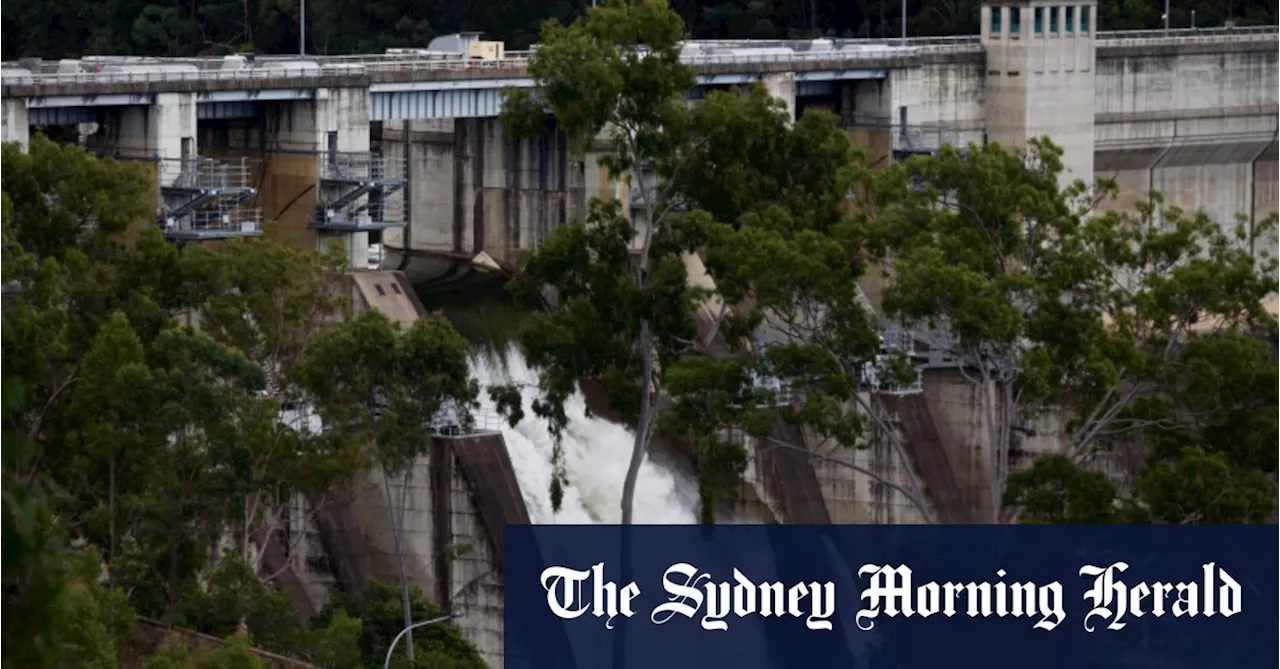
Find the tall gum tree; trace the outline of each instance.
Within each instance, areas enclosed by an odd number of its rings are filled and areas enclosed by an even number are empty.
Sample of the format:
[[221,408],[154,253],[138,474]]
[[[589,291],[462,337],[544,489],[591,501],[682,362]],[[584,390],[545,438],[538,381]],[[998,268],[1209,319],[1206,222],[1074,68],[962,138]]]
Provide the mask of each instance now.
[[[295,494],[307,498],[306,517],[311,517],[324,507],[330,494],[346,483],[359,465],[358,450],[342,440],[331,439],[311,426],[307,393],[300,376],[313,339],[342,319],[347,302],[343,290],[345,261],[341,247],[333,244],[323,253],[306,251],[280,241],[276,226],[270,226],[265,237],[227,240],[212,248],[199,246],[186,249],[187,280],[205,296],[197,311],[200,329],[221,343],[236,348],[264,371],[266,386],[262,392],[240,398],[235,409],[245,444],[243,477],[249,488],[244,504],[240,541],[245,561],[256,571],[262,571],[268,544]],[[275,572],[263,573],[269,581],[287,567],[277,567]]]
[[[530,57],[529,70],[535,89],[506,91],[503,120],[510,133],[527,136],[545,130],[549,114],[579,150],[588,147],[603,133],[612,147],[599,161],[612,177],[629,181],[643,203],[645,224],[639,235],[639,251],[632,253],[638,231],[617,202],[592,202],[586,220],[561,227],[533,254],[522,259],[515,292],[527,297],[547,284],[555,288],[562,308],[532,317],[520,338],[531,365],[540,370],[543,397],[534,407],[558,437],[568,421],[563,404],[583,377],[603,380],[610,402],[634,424],[635,440],[622,491],[621,523],[631,524],[637,476],[663,405],[662,374],[697,334],[691,316],[699,291],[689,288],[678,242],[669,224],[674,202],[668,197],[671,176],[679,170],[688,114],[683,95],[696,83],[692,68],[680,62],[681,43],[686,37],[683,22],[664,0],[614,1],[593,8],[572,25],[544,24],[538,50]],[[565,474],[557,438],[551,496],[555,509],[560,505]],[[510,392],[498,404],[512,408]],[[633,171],[654,176],[631,179]]]
[[[1274,295],[1276,276],[1273,256],[1275,217],[1225,227],[1201,213],[1189,214],[1165,205],[1162,196],[1155,192],[1129,212],[1109,213],[1092,222],[1093,233],[1106,241],[1098,255],[1118,270],[1106,295],[1103,320],[1110,365],[1101,382],[1064,400],[1076,414],[1067,453],[1039,458],[1029,469],[1012,474],[1005,495],[1023,522],[1059,523],[1078,522],[1237,523],[1273,522],[1276,506],[1277,376],[1274,315],[1263,306],[1263,298]],[[1095,452],[1128,463],[1121,488],[1088,466]]]
[[[867,236],[872,221],[868,212],[850,204],[852,194],[866,190],[869,178],[864,156],[854,148],[834,115],[810,109],[792,125],[783,105],[758,85],[741,94],[712,92],[693,110],[691,125],[700,141],[690,153],[690,168],[675,181],[680,198],[703,205],[716,222],[703,226],[705,266],[735,316],[724,333],[730,342],[746,340],[748,345],[730,348],[748,363],[756,379],[771,379],[785,394],[769,397],[763,392],[735,418],[753,427],[758,449],[803,450],[810,458],[851,469],[900,493],[928,523],[934,516],[895,428],[876,409],[870,392],[910,384],[916,374],[902,353],[882,355],[878,319],[860,291],[859,280],[868,267]],[[848,450],[865,447],[882,438],[905,468],[905,486],[855,463]],[[770,419],[801,427],[809,443],[790,443],[768,428]],[[682,402],[688,408],[707,395],[689,391]],[[868,388],[867,369],[875,370],[881,388]]]
[[[545,286],[554,289],[557,308],[529,315],[520,335],[521,347],[540,374],[541,396],[533,408],[557,433],[565,427],[564,402],[583,378],[602,382],[609,402],[634,428],[635,439],[621,498],[621,522],[630,524],[637,473],[656,432],[674,433],[696,448],[700,475],[703,521],[712,522],[718,495],[738,482],[746,465],[745,452],[726,432],[738,426],[761,438],[778,418],[806,426],[849,447],[858,444],[863,422],[855,408],[859,372],[876,351],[874,325],[856,301],[863,224],[839,212],[863,169],[834,117],[810,113],[794,125],[760,86],[736,92],[713,92],[692,108],[683,97],[695,82],[692,69],[678,61],[684,33],[681,21],[662,0],[605,3],[569,27],[549,22],[529,66],[535,88],[507,91],[503,116],[508,131],[519,137],[546,131],[549,116],[580,150],[604,135],[612,149],[599,160],[612,176],[629,182],[640,211],[633,222],[617,201],[592,201],[586,220],[559,227],[536,251],[523,256],[511,290],[520,301],[540,305]],[[761,324],[797,323],[805,308],[813,318],[767,355],[752,342]],[[782,401],[761,377],[784,380],[806,399],[798,407]],[[565,477],[558,444],[553,455],[552,503],[558,509]],[[493,388],[497,404],[518,414],[518,397],[508,389]],[[712,284],[690,285],[691,269],[704,259]],[[806,449],[806,444],[778,443],[766,447]]]
[[[327,437],[347,443],[337,449],[360,448],[365,462],[374,466],[381,474],[398,566],[405,628],[413,623],[406,569],[403,532],[409,474],[416,459],[429,453],[435,419],[447,408],[455,409],[464,427],[472,425],[471,411],[479,388],[470,375],[466,342],[445,318],[437,314],[416,321],[406,330],[379,311],[366,310],[315,337],[299,370],[299,379],[308,391],[326,427]],[[390,482],[396,476],[404,476],[397,513]],[[409,659],[414,659],[412,631],[406,640]]]
[[1047,140],[1034,140],[1024,150],[1010,151],[996,144],[959,150],[948,146],[934,156],[914,158],[876,174],[876,248],[892,258],[892,284],[884,294],[885,311],[927,335],[931,342],[964,362],[960,369],[974,386],[989,444],[990,500],[994,519],[1017,520],[1019,508],[1003,508],[1014,439],[1042,412],[1059,411],[1063,417],[1062,456],[1075,465],[1092,460],[1127,432],[1149,430],[1170,418],[1143,417],[1140,409],[1169,394],[1186,365],[1181,360],[1207,322],[1212,332],[1257,333],[1274,329],[1274,319],[1262,309],[1261,301],[1275,286],[1275,262],[1252,252],[1275,224],[1271,219],[1245,229],[1224,228],[1201,213],[1192,216],[1160,205],[1158,195],[1134,212],[1095,212],[1094,205],[1114,194],[1114,184],[1104,179],[1093,189],[1079,182],[1060,189],[1061,150]]

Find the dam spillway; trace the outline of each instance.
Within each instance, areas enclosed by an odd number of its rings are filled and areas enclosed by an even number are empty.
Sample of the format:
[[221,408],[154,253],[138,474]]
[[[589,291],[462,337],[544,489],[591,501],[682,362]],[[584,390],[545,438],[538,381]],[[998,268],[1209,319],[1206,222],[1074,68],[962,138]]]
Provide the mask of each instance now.
[[[532,404],[537,395],[538,378],[515,346],[500,353],[477,353],[473,359],[473,373],[482,386],[513,383],[521,387],[524,417],[515,427],[500,421],[500,429],[518,479],[530,519],[534,524],[580,524],[617,523],[620,519],[621,488],[634,443],[634,431],[598,416],[588,416],[586,400],[580,392],[571,396],[565,409],[570,421],[561,435],[567,479],[561,510],[552,510],[549,493],[552,474],[551,461],[555,440],[546,421],[533,414]],[[641,468],[634,501],[635,519],[638,524],[692,524],[698,521],[698,483],[691,473],[656,459],[650,453]],[[480,411],[488,416],[497,413],[488,397],[482,397]]]

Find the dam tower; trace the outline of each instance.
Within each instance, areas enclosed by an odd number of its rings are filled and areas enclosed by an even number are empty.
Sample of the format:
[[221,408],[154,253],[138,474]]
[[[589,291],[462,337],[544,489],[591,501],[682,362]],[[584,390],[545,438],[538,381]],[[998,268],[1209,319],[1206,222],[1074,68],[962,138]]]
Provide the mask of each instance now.
[[1064,151],[1062,185],[1080,179],[1090,184],[1094,177],[1095,41],[1098,29],[1096,0],[984,0],[981,10],[981,41],[986,54],[986,80],[985,111],[988,140],[1010,147],[1024,147],[1029,139],[1049,135]]

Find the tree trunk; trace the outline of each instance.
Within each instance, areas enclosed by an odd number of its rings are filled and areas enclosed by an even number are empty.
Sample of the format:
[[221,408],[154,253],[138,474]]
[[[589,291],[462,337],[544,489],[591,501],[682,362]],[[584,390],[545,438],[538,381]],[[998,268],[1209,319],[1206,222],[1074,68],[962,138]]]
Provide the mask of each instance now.
[[251,44],[253,43],[253,33],[252,16],[250,9],[249,0],[242,0],[242,8],[244,27],[247,41]]
[[172,627],[176,614],[176,608],[178,572],[178,551],[179,537],[178,526],[175,521],[171,526],[169,535],[168,558],[168,581],[166,589],[166,599],[165,622]]
[[987,365],[988,361],[983,355],[978,362],[982,366],[981,373],[980,400],[988,430],[989,474],[990,501],[992,508],[992,522],[999,518],[1001,497],[999,479],[999,430],[995,413],[993,380]]
[[642,357],[642,394],[640,410],[635,430],[635,439],[632,453],[624,483],[621,501],[621,524],[626,525],[633,524],[633,505],[639,470],[642,464],[647,447],[651,408],[653,357],[650,326],[647,320],[642,320],[639,339]]
[[116,519],[116,483],[115,450],[112,446],[109,458],[109,547],[107,565],[107,571],[109,590],[112,596],[109,615],[113,631],[115,628],[115,597],[114,564],[117,540],[115,523]]
[[[382,475],[389,517],[391,523],[398,568],[405,629],[412,626],[412,614],[408,588],[400,530],[395,511],[387,473],[383,470]],[[413,639],[413,634],[411,630],[406,634],[407,654],[410,663],[414,662],[415,658]]]

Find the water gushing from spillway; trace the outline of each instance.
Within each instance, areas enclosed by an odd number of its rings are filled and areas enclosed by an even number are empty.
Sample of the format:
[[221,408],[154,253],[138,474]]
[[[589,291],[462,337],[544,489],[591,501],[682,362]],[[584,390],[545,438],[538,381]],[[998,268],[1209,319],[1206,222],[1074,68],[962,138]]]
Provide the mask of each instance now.
[[[624,426],[596,417],[585,417],[586,401],[580,393],[576,393],[565,403],[569,422],[561,438],[567,479],[560,512],[553,512],[549,492],[552,473],[551,457],[555,442],[546,421],[533,414],[532,404],[537,395],[538,375],[528,365],[519,350],[511,345],[502,356],[492,352],[477,352],[472,359],[472,371],[481,386],[481,411],[492,415],[496,409],[483,389],[491,385],[513,383],[521,385],[524,417],[514,428],[504,421],[500,426],[531,521],[537,524],[592,524],[621,522],[621,492],[634,442],[634,433]],[[634,521],[638,524],[692,524],[698,522],[698,484],[691,474],[647,456],[640,470],[634,501]]]

